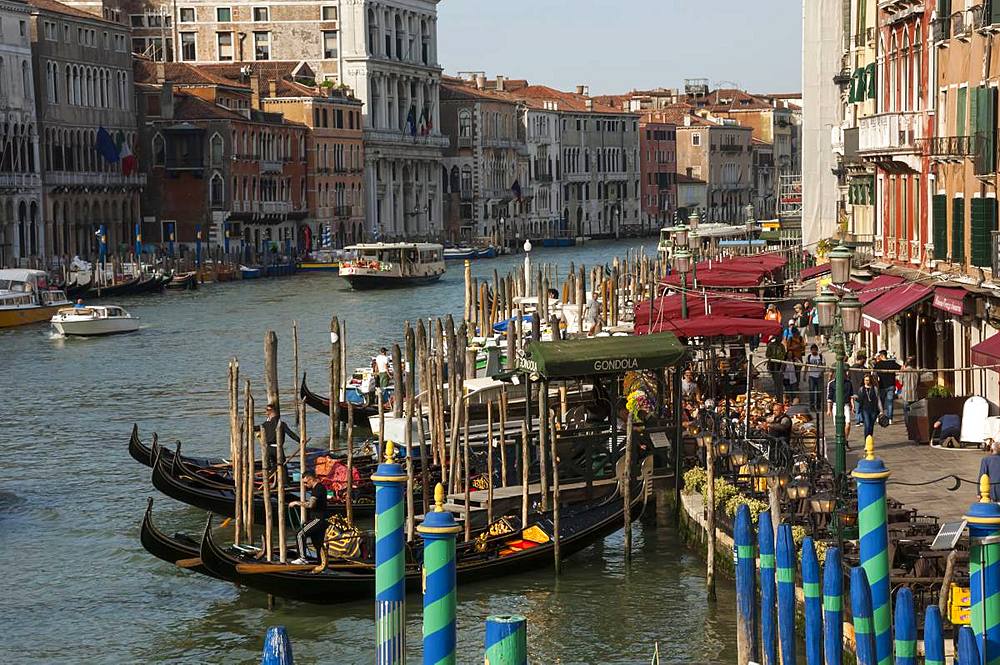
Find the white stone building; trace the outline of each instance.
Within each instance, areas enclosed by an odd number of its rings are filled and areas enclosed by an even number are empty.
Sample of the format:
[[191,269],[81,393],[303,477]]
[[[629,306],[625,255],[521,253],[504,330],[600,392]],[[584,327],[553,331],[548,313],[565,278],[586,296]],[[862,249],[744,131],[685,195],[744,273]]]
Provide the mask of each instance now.
[[37,123],[31,53],[31,31],[30,8],[26,3],[15,0],[0,0],[0,268],[17,264],[24,258],[39,255],[45,245],[44,230],[41,211],[41,186]]
[[437,0],[348,0],[341,3],[341,81],[353,89],[355,96],[364,102],[365,181],[367,233],[381,239],[439,237],[443,228],[441,177],[443,151],[449,140],[440,133],[440,89],[441,69],[437,57]]
[[561,127],[560,116],[553,101],[536,102],[532,99],[522,114],[529,157],[530,181],[533,199],[527,215],[528,233],[536,238],[572,237],[568,221],[562,217],[561,140]]

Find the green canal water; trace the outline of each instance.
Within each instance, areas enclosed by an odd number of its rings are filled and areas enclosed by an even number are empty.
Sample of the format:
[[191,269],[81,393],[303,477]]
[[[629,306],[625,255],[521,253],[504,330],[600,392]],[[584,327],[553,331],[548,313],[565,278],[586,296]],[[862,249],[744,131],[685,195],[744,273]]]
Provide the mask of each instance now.
[[[137,537],[147,496],[156,496],[155,516],[165,531],[200,531],[205,519],[201,512],[156,495],[146,470],[128,457],[126,445],[133,422],[147,440],[154,429],[164,443],[182,439],[189,454],[227,455],[226,366],[229,356],[239,356],[242,374],[262,390],[263,333],[270,328],[279,334],[282,390],[292,394],[291,321],[299,321],[302,365],[322,388],[332,314],[346,321],[350,362],[363,364],[379,345],[400,341],[403,320],[462,313],[462,265],[454,264],[440,284],[387,292],[354,293],[335,275],[303,275],[275,280],[209,285],[195,292],[122,300],[144,326],[138,334],[94,340],[54,339],[45,325],[0,332],[3,404],[0,413],[0,661],[7,663],[251,663],[258,660],[265,627],[280,624],[290,629],[297,663],[372,663],[373,607],[369,602],[319,607],[281,601],[269,612],[264,595],[171,567],[145,553]],[[560,580],[547,570],[461,587],[459,593],[459,663],[482,663],[483,620],[491,613],[520,613],[528,616],[532,663],[648,663],[658,643],[661,663],[730,663],[735,659],[733,590],[722,580],[717,604],[706,602],[701,558],[683,548],[669,527],[637,526],[633,562],[624,567],[620,532],[569,559]],[[604,263],[639,244],[622,242],[534,252],[534,259],[559,265]],[[410,597],[408,635],[413,662],[419,662],[420,598]],[[511,269],[523,256],[474,262],[477,276]],[[325,431],[325,417],[311,413],[310,432]]]

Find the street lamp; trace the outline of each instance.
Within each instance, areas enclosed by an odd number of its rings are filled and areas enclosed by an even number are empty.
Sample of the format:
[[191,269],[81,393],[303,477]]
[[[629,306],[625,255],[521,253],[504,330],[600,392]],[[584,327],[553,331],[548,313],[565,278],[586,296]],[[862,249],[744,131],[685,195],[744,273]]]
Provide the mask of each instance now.
[[700,259],[702,244],[702,237],[694,228],[695,224],[690,232],[688,236],[688,242],[691,250],[692,258],[692,283],[694,288],[698,289],[697,274],[697,264]]
[[526,239],[523,245],[523,249],[525,253],[524,264],[524,293],[526,297],[530,297],[531,278],[530,267],[530,254],[532,247],[530,239]]
[[[844,410],[847,397],[845,389],[846,360],[852,349],[853,335],[860,330],[862,304],[852,293],[839,299],[827,286],[815,300],[819,325],[828,336],[836,356],[835,387],[835,406],[834,415],[836,448],[834,462],[835,479],[838,490],[842,488],[846,466],[846,441],[845,430],[846,420]],[[841,246],[830,253],[831,269],[834,283],[845,284],[849,278],[852,259],[852,253],[848,248]],[[835,525],[838,535],[841,529],[839,518]]]
[[691,268],[691,253],[685,249],[680,249],[675,252],[673,258],[674,270],[680,274],[681,285],[682,311],[682,319],[688,319],[687,293],[686,294],[687,284],[686,276]]
[[745,216],[745,229],[747,236],[747,253],[750,253],[752,239],[757,227],[754,208],[752,204],[747,204],[744,208]]

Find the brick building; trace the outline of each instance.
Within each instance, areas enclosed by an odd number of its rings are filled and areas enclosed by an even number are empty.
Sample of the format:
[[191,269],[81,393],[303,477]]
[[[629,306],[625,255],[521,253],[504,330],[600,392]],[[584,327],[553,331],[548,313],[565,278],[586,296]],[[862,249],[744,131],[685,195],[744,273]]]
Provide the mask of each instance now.
[[676,183],[677,155],[676,126],[672,124],[642,120],[639,125],[640,137],[639,144],[642,199],[641,204],[643,214],[647,223],[655,227],[662,227],[672,220],[677,207],[677,187]]

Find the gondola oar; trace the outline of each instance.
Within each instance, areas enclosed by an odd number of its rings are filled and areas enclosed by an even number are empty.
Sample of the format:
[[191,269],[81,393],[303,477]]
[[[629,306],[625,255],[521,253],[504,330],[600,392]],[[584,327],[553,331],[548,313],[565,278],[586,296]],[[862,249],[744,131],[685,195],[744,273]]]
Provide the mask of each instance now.
[[175,562],[175,565],[181,568],[186,569],[194,568],[202,565],[202,561],[200,557],[195,557],[191,558],[181,559]]

